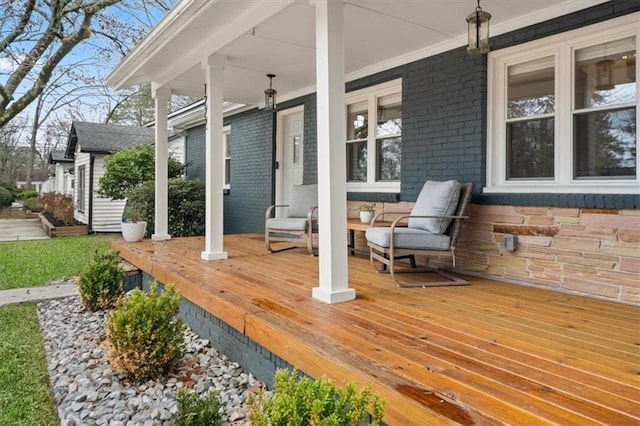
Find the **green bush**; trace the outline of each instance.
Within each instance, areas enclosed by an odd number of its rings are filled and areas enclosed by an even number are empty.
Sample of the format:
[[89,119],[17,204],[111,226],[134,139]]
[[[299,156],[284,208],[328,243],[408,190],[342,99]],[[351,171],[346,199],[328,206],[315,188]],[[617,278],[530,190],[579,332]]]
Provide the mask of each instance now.
[[171,424],[174,426],[218,426],[222,424],[222,416],[221,411],[222,405],[219,396],[219,392],[210,392],[200,398],[197,393],[180,389],[178,392],[178,398],[179,410],[171,417]]
[[33,198],[38,198],[39,194],[37,191],[33,190],[24,190],[19,194],[19,198],[22,200],[25,200]]
[[6,188],[2,187],[0,187],[0,208],[8,207],[11,206],[14,200],[15,199],[13,194]]
[[32,212],[40,212],[41,210],[40,202],[39,198],[30,198],[23,201],[23,207]]
[[268,398],[263,391],[256,396],[250,397],[250,409],[249,418],[253,426],[295,426],[322,425],[359,426],[372,415],[369,424],[374,425],[380,425],[384,415],[385,401],[377,394],[373,394],[369,385],[358,392],[354,383],[348,383],[344,388],[339,388],[331,380],[324,378],[313,380],[307,377],[298,378],[299,374],[297,370],[291,372],[281,369],[276,372],[275,379],[275,391],[273,397]]
[[123,293],[123,286],[124,270],[119,266],[120,260],[118,250],[104,249],[100,249],[95,252],[94,256],[83,269],[80,275],[79,282],[79,290],[82,302],[86,308],[92,311],[103,310],[113,308]]
[[[128,197],[128,191],[131,189],[154,179],[155,175],[155,149],[153,145],[143,145],[125,149],[105,157],[105,173],[99,180],[99,193],[101,196],[108,197],[115,199],[124,199]],[[168,160],[168,176],[169,178],[178,176],[182,174],[186,166],[170,156]]]
[[179,310],[180,296],[174,291],[173,285],[168,284],[164,292],[158,293],[158,284],[154,280],[148,295],[139,289],[135,289],[131,295],[123,300],[122,306],[111,311],[106,318],[106,335],[109,348],[109,356],[112,367],[132,379],[143,380],[155,378],[159,375],[167,372],[175,361],[181,358],[184,348],[183,334],[185,326],[182,320],[176,316]]
[[[205,188],[203,184],[197,180],[179,177],[169,179],[168,186],[168,222],[169,234],[175,237],[202,235],[204,232]],[[154,182],[150,181],[131,189],[127,201],[127,207],[138,213],[139,219],[147,222],[147,233],[154,234],[154,199],[155,193]]]

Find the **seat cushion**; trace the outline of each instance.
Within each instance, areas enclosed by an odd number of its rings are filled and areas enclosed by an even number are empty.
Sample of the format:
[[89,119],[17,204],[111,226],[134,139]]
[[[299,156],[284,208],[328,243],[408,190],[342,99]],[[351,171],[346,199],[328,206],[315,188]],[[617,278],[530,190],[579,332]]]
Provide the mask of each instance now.
[[311,185],[295,185],[292,187],[291,200],[289,203],[288,213],[289,217],[305,217],[308,213],[309,208],[314,207],[318,205],[318,187],[316,183]]
[[[414,228],[395,228],[395,234],[394,247],[399,248],[421,249],[446,250],[450,249],[450,237],[445,234],[435,234],[422,230]],[[390,227],[373,227],[366,230],[366,240],[379,246],[387,248],[390,246]]]
[[305,218],[269,218],[266,223],[266,227],[270,229],[277,230],[302,231],[305,231],[307,228],[307,222]]
[[[434,216],[453,215],[456,210],[460,195],[460,184],[454,180],[441,182],[433,181],[427,181],[424,185],[412,210],[411,215]],[[408,222],[408,227],[421,229],[436,234],[444,234],[452,219],[426,218],[410,218]]]

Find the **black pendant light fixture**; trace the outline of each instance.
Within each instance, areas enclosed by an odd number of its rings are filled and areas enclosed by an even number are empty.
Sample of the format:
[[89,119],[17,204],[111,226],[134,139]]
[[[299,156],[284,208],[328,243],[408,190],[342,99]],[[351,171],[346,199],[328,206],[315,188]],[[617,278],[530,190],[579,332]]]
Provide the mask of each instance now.
[[268,74],[266,75],[269,79],[269,88],[265,90],[265,111],[274,111],[276,108],[276,97],[277,91],[272,88],[272,79],[277,76],[274,74]]
[[468,42],[467,53],[474,55],[488,53],[490,49],[489,44],[489,21],[491,18],[491,14],[482,10],[480,6],[480,0],[477,0],[477,6],[474,12],[473,12],[467,16],[466,20],[468,24]]

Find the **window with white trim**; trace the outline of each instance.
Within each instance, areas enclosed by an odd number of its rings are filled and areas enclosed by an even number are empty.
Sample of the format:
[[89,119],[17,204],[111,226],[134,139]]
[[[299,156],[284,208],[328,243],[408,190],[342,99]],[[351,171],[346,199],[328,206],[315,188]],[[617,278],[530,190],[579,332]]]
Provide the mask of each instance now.
[[487,182],[484,192],[637,193],[640,174],[637,160],[638,76],[636,61],[640,36],[637,24],[638,13],[541,40],[493,52],[489,56],[489,115]]
[[223,153],[225,161],[224,162],[224,178],[223,189],[230,189],[230,175],[231,153],[231,140],[232,142],[231,134],[231,130],[230,126],[225,126],[223,130],[223,141],[224,153]]
[[[400,192],[402,124],[402,89],[401,80],[400,79],[348,93],[346,97],[347,125],[346,150],[347,172],[347,190],[354,192]],[[369,124],[375,122],[375,127]]]
[[87,166],[83,165],[78,167],[78,171],[77,182],[78,182],[77,189],[77,208],[78,212],[83,213],[85,212],[85,187],[86,167]]

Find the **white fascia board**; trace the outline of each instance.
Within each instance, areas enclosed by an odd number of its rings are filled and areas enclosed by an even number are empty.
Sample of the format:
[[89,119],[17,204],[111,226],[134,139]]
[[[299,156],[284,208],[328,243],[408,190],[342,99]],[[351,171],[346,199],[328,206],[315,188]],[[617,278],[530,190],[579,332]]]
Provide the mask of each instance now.
[[117,89],[121,89],[127,87],[128,81],[134,74],[144,63],[147,58],[152,56],[168,43],[173,36],[178,33],[198,16],[203,11],[216,4],[220,0],[209,0],[205,1],[197,0],[181,0],[160,21],[120,62],[116,67],[107,77],[107,84]]

